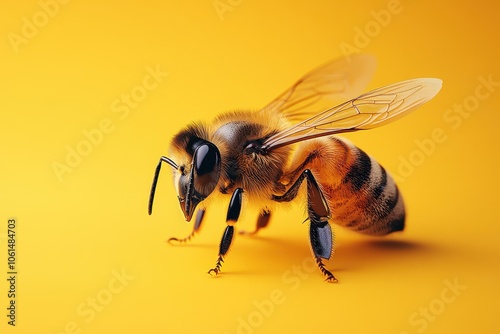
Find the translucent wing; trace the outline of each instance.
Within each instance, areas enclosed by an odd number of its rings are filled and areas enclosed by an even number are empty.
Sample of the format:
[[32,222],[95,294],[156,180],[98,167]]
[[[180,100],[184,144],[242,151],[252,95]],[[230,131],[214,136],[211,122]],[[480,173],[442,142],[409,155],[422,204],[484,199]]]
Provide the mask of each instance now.
[[317,114],[268,138],[263,144],[262,148],[267,151],[278,147],[313,138],[345,132],[369,129],[383,125],[395,120],[409,113],[422,104],[433,98],[441,90],[442,83],[441,79],[427,78],[420,78],[400,82],[377,89]]
[[376,65],[375,57],[368,55],[354,55],[348,58],[343,58],[331,61],[317,68],[305,75],[291,87],[262,109],[274,112],[280,112],[291,121],[300,121],[318,112],[318,110],[323,110],[339,103],[353,98],[361,94],[372,77],[374,73]]

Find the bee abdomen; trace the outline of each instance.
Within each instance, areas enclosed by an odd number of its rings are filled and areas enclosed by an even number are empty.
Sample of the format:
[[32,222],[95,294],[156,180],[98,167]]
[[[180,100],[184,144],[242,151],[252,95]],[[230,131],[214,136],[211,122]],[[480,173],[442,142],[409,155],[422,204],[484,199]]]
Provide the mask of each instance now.
[[[343,143],[348,150],[351,162],[343,178],[340,187],[330,193],[333,221],[350,229],[362,233],[372,235],[382,235],[404,229],[405,211],[403,199],[393,179],[380,164],[360,149],[347,143]],[[343,203],[338,201],[345,195],[349,195],[349,199]]]

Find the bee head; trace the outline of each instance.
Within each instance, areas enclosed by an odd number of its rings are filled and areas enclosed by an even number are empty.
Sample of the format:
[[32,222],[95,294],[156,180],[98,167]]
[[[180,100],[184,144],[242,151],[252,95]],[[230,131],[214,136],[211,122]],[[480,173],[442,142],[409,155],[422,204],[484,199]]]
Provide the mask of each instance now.
[[207,131],[205,127],[201,125],[193,125],[178,133],[173,139],[171,145],[171,153],[174,159],[162,156],[156,169],[150,194],[148,210],[151,215],[156,186],[163,161],[168,164],[174,169],[174,181],[180,206],[185,217],[186,221],[190,221],[197,205],[211,194],[218,184],[221,171],[221,156],[219,150],[214,144],[203,138],[207,138]]

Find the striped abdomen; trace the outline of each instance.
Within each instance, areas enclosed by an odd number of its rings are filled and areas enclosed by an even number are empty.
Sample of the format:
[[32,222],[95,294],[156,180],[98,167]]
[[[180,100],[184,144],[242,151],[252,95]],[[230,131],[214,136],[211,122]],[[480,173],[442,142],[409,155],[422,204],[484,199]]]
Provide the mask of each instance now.
[[[331,221],[355,231],[366,234],[375,235],[381,235],[404,229],[405,211],[402,197],[393,179],[382,166],[360,149],[343,139],[335,137],[325,139],[315,140],[300,149],[292,166],[301,165],[300,169],[306,168],[311,169],[323,192],[329,204],[332,216]],[[302,156],[302,164],[296,159]],[[307,155],[304,161],[306,151]]]

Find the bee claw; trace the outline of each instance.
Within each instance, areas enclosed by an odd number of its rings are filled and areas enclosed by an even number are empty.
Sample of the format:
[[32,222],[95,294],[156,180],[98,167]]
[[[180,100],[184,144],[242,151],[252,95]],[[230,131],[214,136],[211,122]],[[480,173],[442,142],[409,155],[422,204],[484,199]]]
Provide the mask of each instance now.
[[212,276],[213,277],[218,275],[219,271],[215,268],[211,269],[208,272],[208,274]]
[[216,264],[215,268],[210,269],[208,272],[212,277],[214,277],[213,273],[214,273],[216,277],[221,271],[221,267],[223,262],[224,262],[223,258],[220,254],[219,257],[216,263]]
[[182,242],[177,238],[173,237],[171,238],[170,238],[166,241],[171,245],[178,245]]
[[331,283],[338,283],[338,281],[335,277],[329,270],[325,268],[325,266],[322,261],[320,257],[316,257],[316,263],[321,272],[325,277],[325,281]]
[[329,283],[338,283],[338,279],[336,279],[333,275],[330,277],[325,278],[325,281]]

